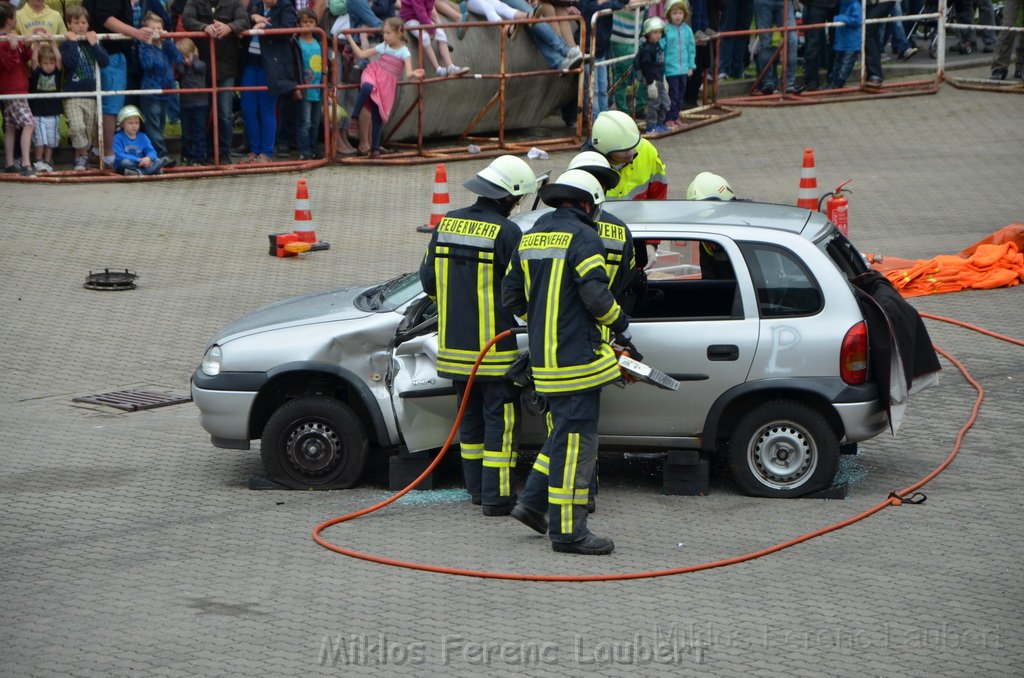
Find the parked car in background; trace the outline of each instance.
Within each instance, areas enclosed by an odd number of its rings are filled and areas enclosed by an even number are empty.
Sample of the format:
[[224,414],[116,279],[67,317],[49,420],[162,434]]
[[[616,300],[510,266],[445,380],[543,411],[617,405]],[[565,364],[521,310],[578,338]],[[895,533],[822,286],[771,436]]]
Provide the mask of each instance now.
[[[683,383],[675,392],[639,385],[604,390],[599,432],[601,452],[650,452],[685,449],[726,456],[738,485],[750,495],[796,497],[830,486],[843,448],[876,436],[889,425],[885,401],[868,368],[868,328],[849,280],[867,270],[861,253],[821,214],[796,207],[748,202],[668,201],[607,202],[605,207],[629,224],[640,251],[648,241],[657,242],[658,254],[632,312],[631,334],[645,361]],[[214,447],[247,450],[256,439],[269,477],[292,488],[348,488],[359,481],[368,453],[414,453],[439,449],[450,431],[455,413],[454,388],[436,373],[436,311],[414,272],[372,286],[307,295],[269,305],[227,326],[212,339],[192,380],[192,396]],[[541,416],[526,416],[521,446],[539,448],[545,434]],[[515,217],[527,231],[542,210]]]

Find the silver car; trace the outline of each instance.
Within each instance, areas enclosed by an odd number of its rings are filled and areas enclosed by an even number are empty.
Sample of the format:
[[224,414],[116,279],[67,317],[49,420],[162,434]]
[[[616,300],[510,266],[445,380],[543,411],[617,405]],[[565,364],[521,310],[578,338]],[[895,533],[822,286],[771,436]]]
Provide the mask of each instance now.
[[[863,258],[823,215],[797,207],[746,202],[669,201],[609,202],[605,207],[629,224],[639,251],[648,243],[658,248],[631,313],[633,340],[647,363],[683,382],[675,393],[642,385],[604,389],[600,422],[601,452],[651,452],[687,449],[726,455],[736,481],[745,491],[758,496],[797,497],[831,485],[841,453],[887,429],[887,409],[868,368],[867,326],[848,279],[867,270]],[[439,449],[449,433],[455,413],[454,387],[436,374],[436,311],[414,272],[374,286],[312,294],[271,304],[229,325],[212,339],[191,384],[201,423],[217,448],[246,449],[257,438],[269,477],[292,488],[347,488],[358,482],[370,449],[405,455]],[[541,416],[525,416],[521,448],[539,448],[545,434]],[[518,215],[515,220],[527,231],[543,210]]]

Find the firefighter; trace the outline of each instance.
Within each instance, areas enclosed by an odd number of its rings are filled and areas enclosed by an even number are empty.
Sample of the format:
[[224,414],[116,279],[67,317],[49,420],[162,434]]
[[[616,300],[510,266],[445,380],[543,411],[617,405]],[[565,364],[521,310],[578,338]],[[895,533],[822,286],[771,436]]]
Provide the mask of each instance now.
[[502,286],[502,301],[507,309],[527,319],[531,366],[536,391],[547,399],[553,425],[512,516],[535,531],[548,534],[554,551],[602,556],[615,550],[613,541],[591,533],[587,527],[588,486],[597,456],[597,427],[601,387],[620,378],[617,360],[609,341],[613,332],[619,344],[632,348],[628,330],[629,320],[610,291],[604,250],[596,225],[605,196],[599,181],[587,171],[572,169],[538,191],[542,201],[556,210],[542,216],[520,242]]
[[590,145],[607,158],[611,166],[619,172],[619,182],[607,192],[607,200],[662,200],[668,198],[668,189],[666,168],[653,144],[642,136],[636,124],[630,116],[620,111],[603,111],[595,120],[592,127]]
[[[706,200],[731,201],[735,199],[735,194],[727,180],[719,175],[705,171],[698,174],[690,184],[687,190],[687,200]],[[701,241],[700,262],[703,279],[709,279],[730,280],[735,278],[734,271],[726,253],[718,244],[708,241]]]
[[[479,352],[494,336],[517,325],[514,315],[500,304],[502,280],[521,237],[521,229],[507,217],[523,196],[536,191],[537,178],[527,163],[519,157],[502,155],[463,184],[479,197],[472,206],[448,212],[435,229],[420,268],[420,277],[426,293],[438,303],[438,375],[454,380],[459,406],[465,397],[468,379]],[[461,455],[465,483],[474,504],[481,504],[484,516],[508,516],[516,502],[511,475],[516,461],[516,445],[520,426],[519,389],[503,376],[517,358],[517,342],[513,336],[499,341],[485,356],[476,375],[460,427]]]

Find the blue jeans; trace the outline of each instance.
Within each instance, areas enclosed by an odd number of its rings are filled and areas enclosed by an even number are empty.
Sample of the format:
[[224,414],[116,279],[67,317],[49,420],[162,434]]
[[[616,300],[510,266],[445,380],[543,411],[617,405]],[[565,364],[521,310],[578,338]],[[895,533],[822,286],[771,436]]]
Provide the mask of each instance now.
[[185,106],[181,108],[181,131],[182,157],[198,164],[205,164],[207,160],[207,149],[206,126],[209,109],[208,105],[203,104],[195,106]]
[[[755,21],[758,29],[783,26],[783,0],[754,0]],[[796,32],[788,32],[787,37],[786,77],[788,90],[794,88],[796,75],[798,42]],[[772,33],[767,32],[758,35],[760,49],[757,56],[757,65],[759,72],[764,72],[774,51],[771,45],[771,39]],[[763,87],[776,87],[777,83],[776,67],[766,73],[762,83]],[[788,15],[785,25],[791,26],[795,25],[794,3],[790,2]]]
[[[866,71],[868,79],[875,78],[880,82],[883,78],[883,72],[881,64],[881,54],[882,44],[880,38],[879,24],[867,24],[865,31],[865,55]],[[893,9],[894,1],[889,1],[867,6],[865,19],[875,19],[889,16]]]
[[[594,86],[595,90],[593,100],[592,115],[594,119],[600,113],[609,109],[608,92],[608,66],[600,66],[595,69]],[[590,65],[588,64],[584,70],[586,78],[585,93],[590,81]],[[610,57],[604,56],[597,59],[606,59]]]
[[374,14],[367,0],[348,0],[347,7],[351,25],[353,29],[365,26],[373,28],[380,28],[383,24],[382,20]]
[[[721,41],[721,51],[719,59],[719,70],[732,78],[741,78],[745,72],[748,37],[743,36],[728,38]],[[753,16],[753,0],[733,0],[727,4],[722,18],[722,31],[728,31],[745,30],[749,29]]]
[[833,68],[828,77],[828,84],[830,88],[840,88],[844,87],[859,56],[859,52],[853,51],[847,52],[835,52]]
[[310,157],[316,150],[322,111],[323,102],[304,99],[298,102],[299,114],[298,145],[300,156]]
[[370,97],[374,86],[370,83],[363,83],[360,88],[356,101],[350,114],[350,119],[357,121],[364,105],[367,106],[371,114],[372,124],[372,135],[371,150],[379,150],[381,141],[382,131],[382,121],[379,109]]
[[132,169],[137,170],[145,175],[161,174],[163,165],[168,161],[163,156],[145,168],[139,166],[139,160],[135,159],[121,159],[116,162],[116,168],[119,173],[124,174],[126,169]]
[[[175,122],[179,122],[181,118],[180,107],[180,98],[178,94],[168,95],[168,106],[167,111],[168,121],[173,123]],[[180,88],[176,82],[175,89]]]
[[[805,77],[804,82],[805,88],[809,90],[815,90],[819,88],[819,70],[826,65],[825,51],[828,47],[825,40],[825,29],[811,29],[805,31],[804,64]],[[833,9],[809,5],[804,5],[803,20],[805,25],[829,22],[836,11]]]
[[[537,23],[528,25],[528,30],[539,52],[552,69],[559,69],[569,51],[569,46],[554,30],[548,23]],[[504,0],[506,4],[531,16],[535,9],[525,0]],[[604,89],[607,91],[607,84]]]
[[[127,88],[127,59],[124,53],[110,54],[108,65],[101,69],[101,85],[103,90],[110,91],[123,90]],[[107,115],[116,115],[125,104],[125,95],[104,95],[102,101],[102,114]]]
[[[231,150],[234,132],[234,91],[228,90],[217,93],[217,102],[219,159],[221,163],[230,163]],[[217,80],[217,86],[229,88],[234,87],[236,81],[234,77]]]
[[[897,55],[901,55],[912,46],[907,36],[903,22],[894,22],[881,25],[881,44],[883,51],[885,46],[891,39],[892,45],[893,53]],[[893,5],[891,16],[896,17],[903,16],[901,3],[897,1]]]
[[139,97],[139,105],[145,121],[145,129],[159,157],[164,157],[168,155],[165,137],[166,115],[168,102],[163,95],[144,95]]
[[[276,114],[278,96],[264,91],[242,91],[241,102],[245,131],[251,153],[273,157],[277,126]],[[266,74],[261,65],[247,64],[243,73],[241,86],[245,87],[267,85]]]

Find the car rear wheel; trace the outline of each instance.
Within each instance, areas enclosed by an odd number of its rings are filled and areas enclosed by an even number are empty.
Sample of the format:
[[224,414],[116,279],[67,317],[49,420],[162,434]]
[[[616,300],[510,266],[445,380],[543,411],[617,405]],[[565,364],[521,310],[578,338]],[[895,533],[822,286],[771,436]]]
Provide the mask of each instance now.
[[368,452],[368,440],[364,426],[349,406],[335,399],[326,397],[304,397],[287,401],[272,414],[266,425],[261,442],[261,456],[270,479],[294,488],[305,489],[339,489],[353,487],[361,477]]
[[728,446],[729,463],[734,477],[743,490],[752,495],[768,497],[798,497],[827,487],[833,479],[838,465],[839,443],[837,435],[820,412],[802,403],[786,400],[776,400],[758,405],[740,418]]

